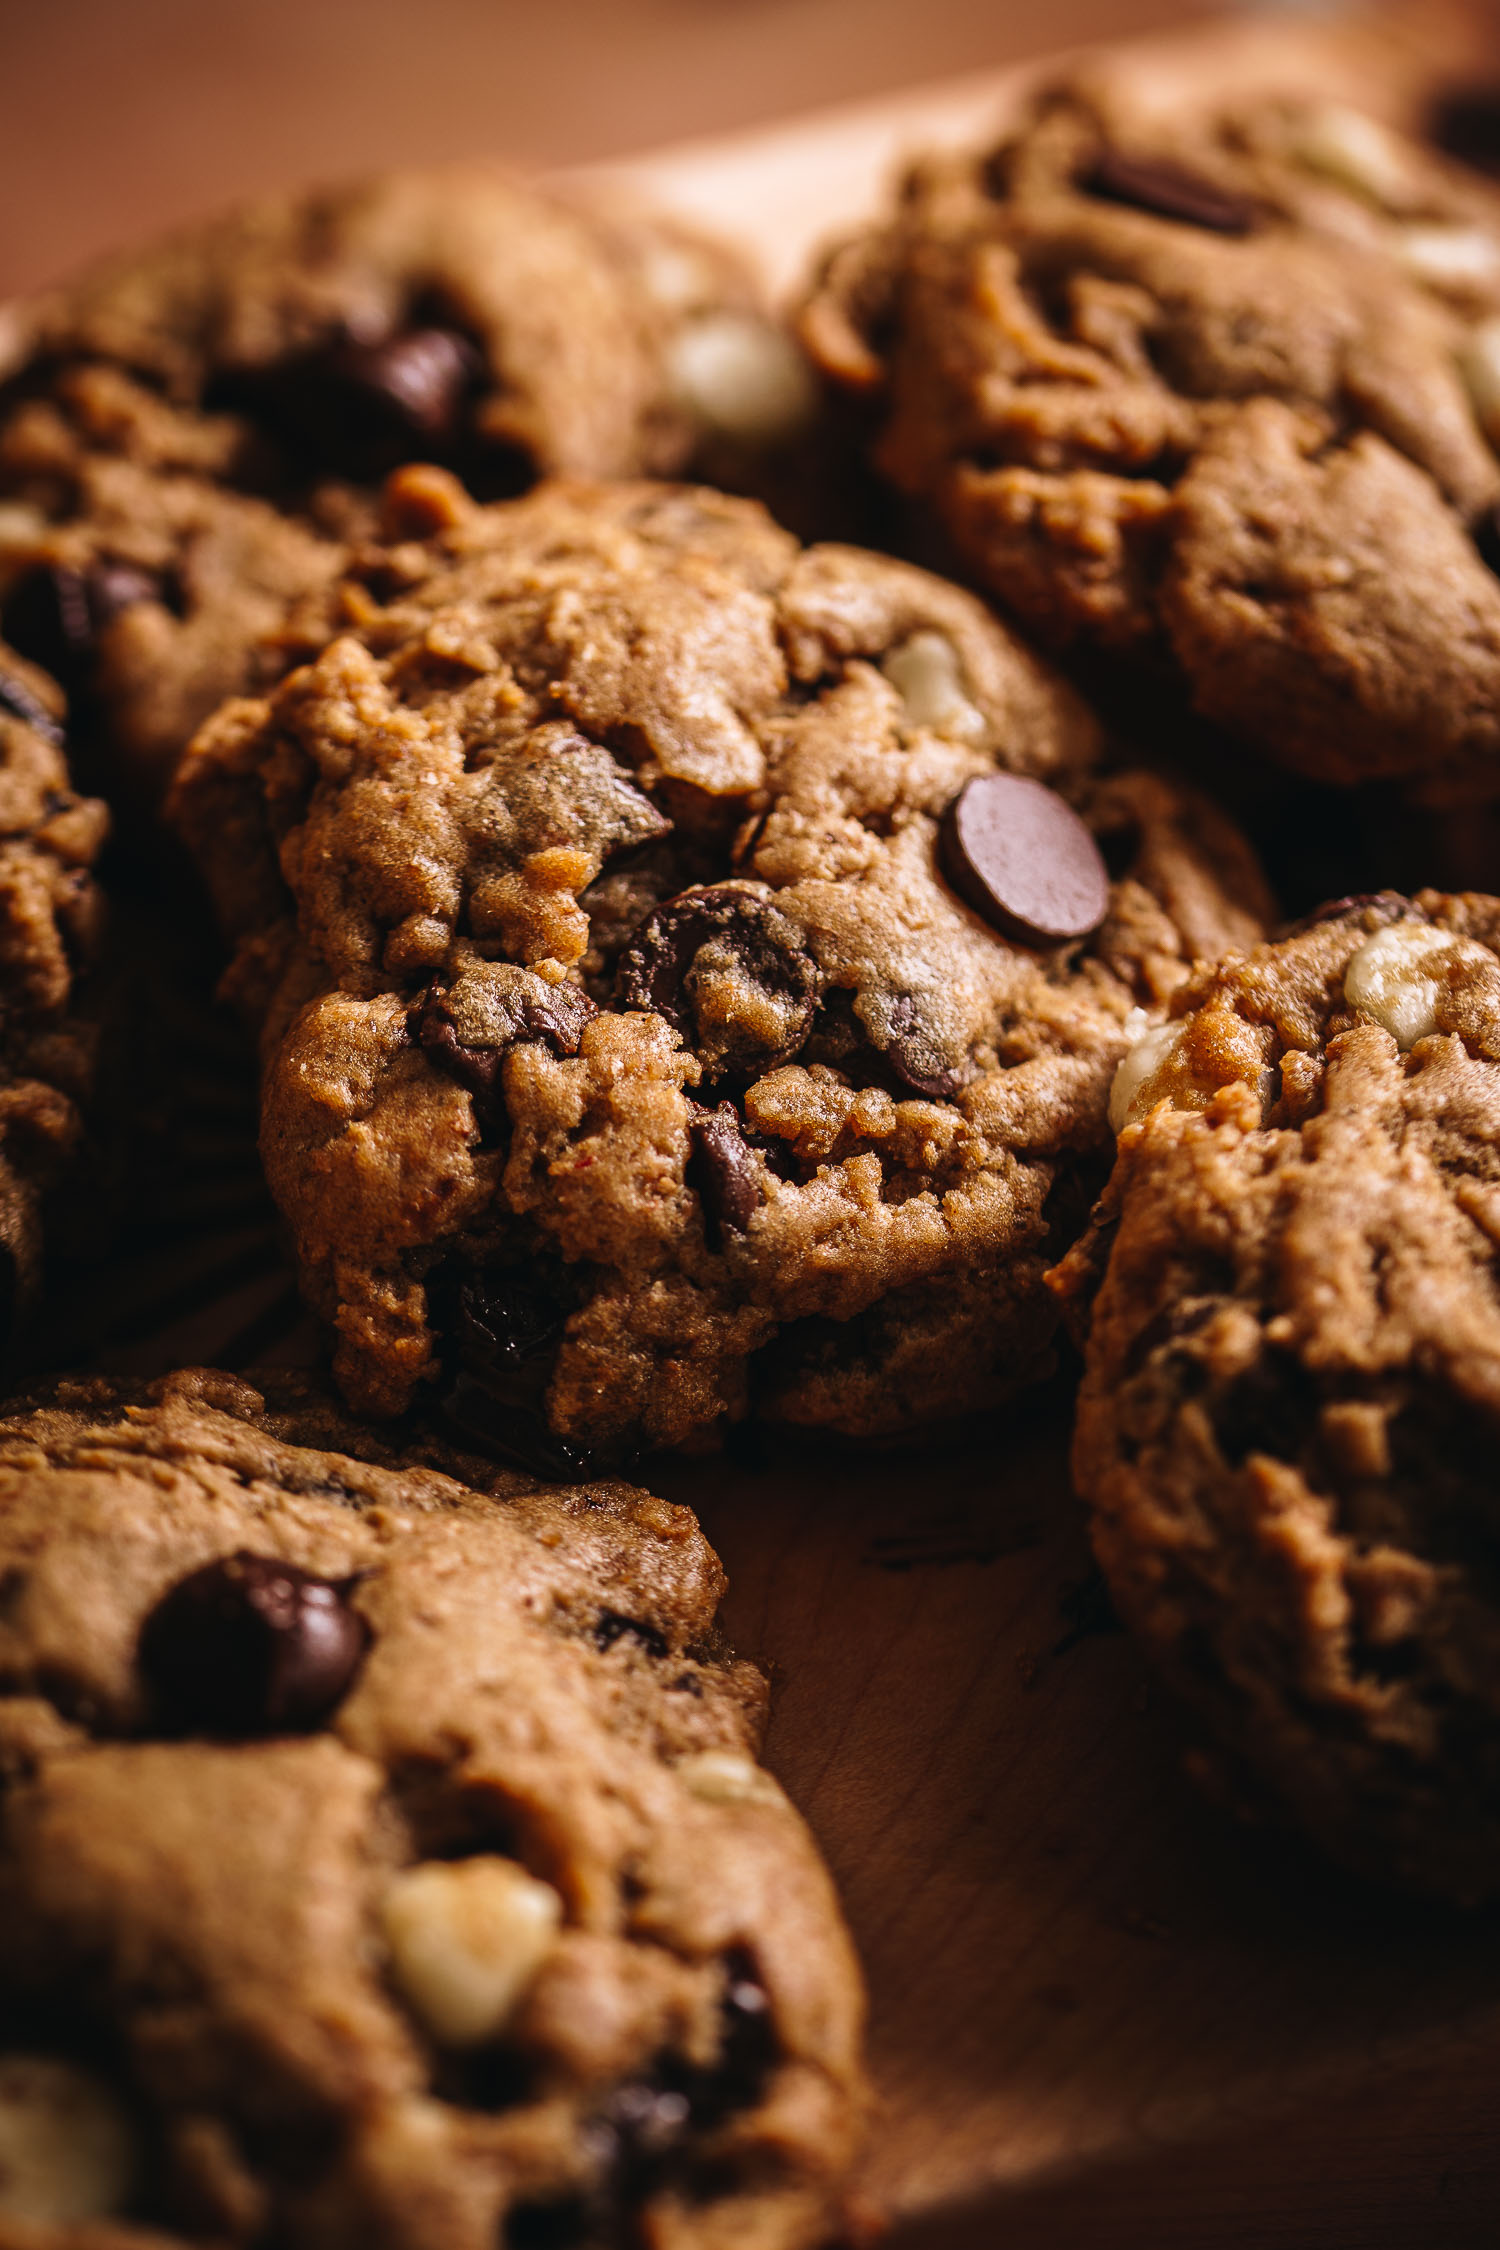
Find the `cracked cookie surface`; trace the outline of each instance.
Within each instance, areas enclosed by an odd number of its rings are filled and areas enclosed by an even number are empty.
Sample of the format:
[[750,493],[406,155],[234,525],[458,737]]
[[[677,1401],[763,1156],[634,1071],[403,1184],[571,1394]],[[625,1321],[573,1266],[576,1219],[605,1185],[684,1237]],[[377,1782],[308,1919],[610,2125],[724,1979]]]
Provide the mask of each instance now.
[[1090,1231],[1055,1277],[1088,1335],[1074,1467],[1116,1605],[1230,1754],[1231,1763],[1332,1852],[1366,1872],[1471,1902],[1500,1890],[1500,1650],[1493,1464],[1500,1412],[1500,901],[1427,892],[1341,902],[1300,933],[1198,974],[1116,1082],[1119,1163]]
[[715,1620],[724,1574],[689,1511],[618,1483],[552,1489],[432,1446],[383,1442],[289,1380],[266,1396],[234,1378],[193,1369],[138,1393],[100,1382],[63,1385],[48,1405],[0,1419],[0,2016],[0,2233],[32,2250],[195,2243],[492,2250],[649,2240],[667,2250],[813,2250],[836,2232],[861,2109],[859,1978],[830,1884],[800,1818],[756,1759],[765,1683],[724,1649]]
[[[263,1160],[296,1242],[305,1293],[335,1329],[337,1379],[360,1410],[390,1414],[437,1380],[472,1429],[529,1461],[701,1442],[748,1410],[861,1437],[990,1404],[1045,1368],[1053,1322],[1040,1274],[1080,1218],[1115,1063],[1194,959],[1258,936],[1264,889],[1244,845],[1222,815],[1157,774],[1111,764],[1089,711],[969,596],[924,572],[846,547],[802,548],[755,506],[692,488],[559,485],[483,511],[413,470],[396,479],[388,507],[448,513],[433,539],[383,548],[298,628],[329,645],[267,700],[231,703],[203,730],[179,778],[174,807],[239,947],[230,982],[264,1029]],[[1029,803],[1027,860],[1076,877],[1070,851],[1092,862],[1098,883],[1047,885],[1000,848],[1017,826],[949,816],[1000,778]],[[1062,920],[1024,943],[1015,915]]]
[[663,473],[679,468],[705,440],[753,443],[798,408],[798,370],[790,345],[764,319],[732,254],[666,226],[572,206],[484,166],[396,174],[324,193],[272,199],[91,269],[70,286],[0,311],[0,610],[12,640],[65,681],[82,731],[149,796],[161,787],[197,722],[222,698],[276,672],[268,646],[289,604],[340,569],[345,537],[368,524],[371,483],[404,459],[444,460],[487,496],[523,489],[541,474]]
[[1170,671],[1198,710],[1299,772],[1335,783],[1404,775],[1493,796],[1500,785],[1500,556],[1493,509],[1500,489],[1500,203],[1491,184],[1358,112],[1308,96],[1182,99],[1172,81],[1123,65],[1083,72],[1054,92],[1001,145],[919,165],[890,221],[834,251],[802,312],[803,335],[834,384],[866,402],[879,471],[935,512],[975,575],[1045,639]]

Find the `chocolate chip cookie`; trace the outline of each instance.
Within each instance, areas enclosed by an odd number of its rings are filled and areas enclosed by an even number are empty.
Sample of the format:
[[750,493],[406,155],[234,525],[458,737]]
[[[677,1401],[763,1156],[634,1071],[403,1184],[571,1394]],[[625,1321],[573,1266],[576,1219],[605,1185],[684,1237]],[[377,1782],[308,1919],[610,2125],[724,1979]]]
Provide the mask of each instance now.
[[859,1980],[829,1882],[797,1814],[754,1756],[764,1702],[761,1675],[726,1652],[714,1620],[724,1574],[689,1512],[617,1483],[551,1489],[447,1455],[427,1467],[293,1391],[269,1400],[232,1377],[190,1370],[137,1399],[104,1383],[65,1386],[49,1406],[0,1419],[0,2232],[33,2248],[201,2243],[485,2250],[624,2242],[814,2250],[835,2233],[861,2109]]
[[1302,774],[1339,784],[1396,776],[1484,795],[1500,793],[1500,461],[1500,203],[1491,184],[1358,112],[1317,98],[1180,100],[1174,83],[1125,67],[1095,69],[1049,93],[1000,145],[919,165],[892,219],[833,252],[802,313],[803,334],[834,385],[865,403],[879,471],[937,515],[971,571],[1042,636],[1081,652],[1142,663],[1174,678],[1199,711]]
[[9,1344],[16,1315],[33,1293],[40,1271],[43,1199],[78,1143],[95,1061],[96,1030],[78,989],[99,938],[103,902],[90,872],[108,829],[105,808],[72,790],[63,744],[62,698],[54,682],[0,643],[0,1350]]
[[1500,1890],[1500,1601],[1495,1568],[1494,1466],[1500,1419],[1500,900],[1433,893],[1341,901],[1300,933],[1199,973],[1119,1072],[1113,1112],[1122,1130],[1117,1168],[1089,1235],[1054,1277],[1089,1330],[1074,1465],[1116,1606],[1243,1769],[1333,1853],[1367,1872],[1468,1901]]
[[1265,905],[1256,866],[1227,821],[1159,775],[1110,763],[1091,714],[968,595],[914,568],[845,547],[802,548],[755,505],[689,487],[551,485],[518,502],[478,510],[428,469],[398,476],[387,506],[447,518],[434,538],[376,549],[323,606],[324,652],[267,700],[231,702],[202,732],[180,775],[173,807],[239,945],[231,982],[264,1029],[262,1153],[313,1303],[334,1328],[337,1380],[358,1410],[390,1415],[431,1383],[484,1441],[539,1464],[703,1441],[748,1411],[859,1436],[884,1435],[1003,1398],[1047,1366],[1053,1322],[1040,1275],[1088,1206],[1114,1064],[1198,957],[1253,938]]
[[264,644],[293,600],[338,570],[350,529],[367,525],[371,482],[405,459],[443,460],[486,495],[521,490],[543,473],[657,473],[678,468],[699,448],[767,441],[805,411],[811,382],[788,340],[764,319],[732,254],[671,228],[573,207],[491,169],[473,166],[393,175],[334,192],[272,200],[96,268],[65,289],[0,313],[0,615],[13,642],[65,680],[78,722],[148,795],[161,786],[194,727],[223,696],[275,673]]

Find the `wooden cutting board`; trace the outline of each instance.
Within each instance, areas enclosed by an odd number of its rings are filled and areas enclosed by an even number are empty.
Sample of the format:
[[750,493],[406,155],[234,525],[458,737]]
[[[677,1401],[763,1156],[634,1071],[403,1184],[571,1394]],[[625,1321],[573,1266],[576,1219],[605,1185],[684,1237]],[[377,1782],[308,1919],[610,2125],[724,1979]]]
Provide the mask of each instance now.
[[[890,2250],[1268,2250],[1493,2250],[1500,2242],[1500,1918],[1441,1915],[1349,1885],[1284,1839],[1244,1828],[1189,1786],[1179,1725],[1102,1609],[1066,1473],[1067,1385],[1061,1381],[1022,1413],[960,1443],[856,1456],[773,1442],[762,1465],[657,1461],[642,1478],[698,1509],[732,1573],[729,1621],[737,1641],[774,1668],[770,1760],[809,1818],[837,1875],[869,1976],[878,2116],[865,2192],[895,2227]],[[296,1362],[318,1348],[296,1307],[251,1155],[252,1088],[233,1064],[234,1034],[191,1008],[156,1025],[199,1105],[191,1160],[172,1159],[164,1205],[141,1193],[114,1265],[65,1274],[36,1356],[145,1372],[192,1360]],[[875,206],[894,161],[922,140],[977,132],[1016,100],[1031,71],[975,80],[580,177],[740,235],[778,287],[791,285],[817,240]],[[1376,33],[1240,22],[1147,49],[1160,69],[1252,80],[1297,74],[1399,111],[1417,71],[1454,67],[1475,41],[1473,23],[1427,10]]]

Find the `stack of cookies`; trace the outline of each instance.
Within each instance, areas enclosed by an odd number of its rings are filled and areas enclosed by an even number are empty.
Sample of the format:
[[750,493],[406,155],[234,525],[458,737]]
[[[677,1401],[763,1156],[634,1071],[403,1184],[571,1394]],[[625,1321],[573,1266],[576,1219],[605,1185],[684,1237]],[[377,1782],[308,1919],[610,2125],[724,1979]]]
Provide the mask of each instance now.
[[1487,1462],[1500,1432],[1500,900],[1470,889],[1500,786],[1500,189],[1436,143],[1486,156],[1483,109],[1450,103],[1424,141],[1310,93],[1179,100],[1123,61],[1048,88],[1001,143],[920,163],[890,216],[828,253],[788,334],[731,251],[670,225],[603,215],[467,167],[269,204],[125,258],[0,317],[0,1241],[12,1331],[46,1289],[42,1229],[85,1132],[107,1133],[96,864],[112,807],[121,878],[207,891],[223,938],[222,991],[260,1057],[260,1157],[322,1353],[306,1377],[168,1367],[142,1387],[56,1369],[0,1417],[0,2231],[16,2249],[815,2250],[857,2230],[861,1998],[855,1958],[809,1833],[759,1758],[766,1682],[721,1635],[722,1569],[690,1513],[620,1479],[660,1448],[706,1455],[755,1423],[826,1443],[916,1442],[969,1416],[994,1428],[1061,1365],[1096,1550],[1116,1606],[1207,1729],[1230,1786],[1363,1873],[1468,1903],[1500,1892],[1500,1535]]

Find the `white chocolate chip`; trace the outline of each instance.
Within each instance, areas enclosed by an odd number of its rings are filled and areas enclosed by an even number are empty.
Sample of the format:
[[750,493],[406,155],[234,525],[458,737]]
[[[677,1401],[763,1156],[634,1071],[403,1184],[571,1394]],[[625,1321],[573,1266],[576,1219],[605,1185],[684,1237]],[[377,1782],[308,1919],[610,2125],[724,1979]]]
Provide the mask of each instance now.
[[784,1802],[783,1792],[773,1778],[749,1757],[726,1750],[708,1750],[683,1759],[675,1768],[678,1778],[692,1795],[706,1802],[780,1804]]
[[1292,140],[1292,154],[1305,165],[1381,205],[1398,206],[1408,191],[1410,174],[1406,156],[1397,138],[1385,127],[1361,111],[1336,103],[1310,109],[1299,118]]
[[904,701],[906,723],[912,730],[925,729],[951,739],[976,742],[983,738],[986,724],[982,713],[967,695],[958,651],[946,635],[934,630],[917,630],[888,654],[881,665],[882,673]]
[[1147,1115],[1161,1095],[1156,1083],[1158,1076],[1176,1054],[1181,1039],[1181,1025],[1167,1024],[1148,1030],[1126,1053],[1117,1068],[1111,1085],[1108,1114],[1111,1129],[1117,1133]]
[[1459,365],[1480,425],[1492,443],[1500,447],[1500,317],[1485,320],[1474,328],[1459,351]]
[[394,1980],[434,2040],[445,2047],[466,2048],[482,2044],[500,2032],[552,1946],[563,1913],[559,1894],[509,1859],[476,1857],[454,1862],[428,1862],[397,1875],[383,1900],[383,1921]]
[[810,423],[817,407],[817,386],[811,370],[791,338],[767,320],[746,312],[718,311],[693,318],[678,333],[670,348],[670,374],[678,399],[701,423],[720,435],[755,447],[785,442]]
[[1437,953],[1459,951],[1476,954],[1480,951],[1450,933],[1419,922],[1396,922],[1377,931],[1350,959],[1343,983],[1347,1003],[1374,1017],[1404,1052],[1437,1030],[1436,1008],[1441,982],[1424,967]]
[[136,2156],[133,2132],[120,2105],[101,2081],[69,2064],[48,2056],[0,2054],[0,2213],[44,2223],[67,2224],[108,2217],[126,2206],[134,2183]]
[[1500,271],[1500,242],[1480,228],[1471,226],[1411,225],[1397,230],[1394,247],[1401,263],[1417,281],[1439,288],[1482,287],[1493,283]]

